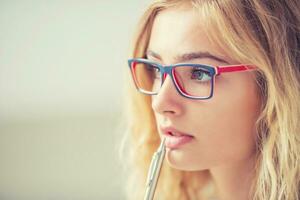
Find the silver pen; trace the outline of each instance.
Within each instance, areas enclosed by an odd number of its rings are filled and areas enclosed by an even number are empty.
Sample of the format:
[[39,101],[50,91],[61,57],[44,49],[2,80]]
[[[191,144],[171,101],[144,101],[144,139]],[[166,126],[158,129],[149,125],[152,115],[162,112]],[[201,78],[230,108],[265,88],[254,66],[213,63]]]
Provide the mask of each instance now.
[[165,155],[166,149],[165,143],[165,139],[164,137],[158,149],[153,155],[149,169],[146,183],[146,189],[145,193],[144,200],[152,200],[154,196],[156,187],[158,180],[158,179]]

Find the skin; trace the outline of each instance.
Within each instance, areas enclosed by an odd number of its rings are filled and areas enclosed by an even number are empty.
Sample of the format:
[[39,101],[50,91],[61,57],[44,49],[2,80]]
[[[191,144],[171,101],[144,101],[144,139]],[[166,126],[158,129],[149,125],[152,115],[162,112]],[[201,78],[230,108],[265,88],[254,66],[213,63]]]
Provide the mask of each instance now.
[[[152,108],[156,116],[157,127],[173,126],[180,131],[187,133],[195,137],[192,141],[183,145],[176,149],[167,149],[166,158],[169,165],[178,169],[188,171],[209,170],[211,174],[221,200],[235,200],[248,199],[247,194],[249,193],[251,181],[254,174],[253,172],[255,160],[255,142],[257,133],[255,132],[254,125],[259,113],[260,103],[258,89],[254,79],[254,73],[250,72],[235,72],[222,74],[216,78],[214,96],[208,100],[194,100],[183,97],[177,91],[170,77],[167,77],[159,93],[152,96]],[[181,62],[206,64],[215,66],[220,65],[241,64],[235,62],[233,58],[226,57],[222,50],[209,41],[201,24],[201,20],[189,7],[184,7],[170,8],[159,13],[154,22],[148,48],[148,59],[166,65],[175,64]],[[185,60],[179,59],[181,55],[193,52],[207,52],[222,59],[218,60],[206,56],[194,59]],[[159,130],[160,137],[164,137],[160,131]]]

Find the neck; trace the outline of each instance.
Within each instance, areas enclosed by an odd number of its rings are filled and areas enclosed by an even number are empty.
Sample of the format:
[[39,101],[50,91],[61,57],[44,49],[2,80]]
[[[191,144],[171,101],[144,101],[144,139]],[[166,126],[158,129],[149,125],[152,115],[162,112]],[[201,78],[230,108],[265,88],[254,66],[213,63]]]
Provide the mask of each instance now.
[[251,196],[249,195],[252,182],[254,178],[255,172],[255,160],[253,155],[251,158],[234,163],[229,163],[231,164],[216,167],[209,170],[212,176],[212,179],[216,187],[216,190],[220,200],[250,200]]

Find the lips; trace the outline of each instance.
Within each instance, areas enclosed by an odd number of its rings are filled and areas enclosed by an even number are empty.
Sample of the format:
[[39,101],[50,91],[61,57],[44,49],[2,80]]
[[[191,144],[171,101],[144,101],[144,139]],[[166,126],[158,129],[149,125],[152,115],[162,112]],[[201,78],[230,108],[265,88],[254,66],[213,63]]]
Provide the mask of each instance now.
[[161,127],[161,131],[164,136],[165,136],[166,140],[166,147],[170,148],[171,149],[176,149],[185,144],[189,142],[194,139],[194,136],[191,135],[187,133],[182,132],[172,127],[164,127],[166,128]]
[[161,131],[164,135],[168,136],[168,135],[176,137],[177,135],[177,137],[182,136],[189,136],[193,137],[193,136],[187,133],[182,132],[172,127],[160,127]]

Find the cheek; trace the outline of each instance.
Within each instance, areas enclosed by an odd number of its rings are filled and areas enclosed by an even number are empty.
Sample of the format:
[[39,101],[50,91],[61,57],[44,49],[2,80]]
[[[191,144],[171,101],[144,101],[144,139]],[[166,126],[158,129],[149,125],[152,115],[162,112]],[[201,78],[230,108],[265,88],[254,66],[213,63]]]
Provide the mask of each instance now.
[[250,81],[249,83],[234,87],[230,90],[224,86],[224,88],[216,88],[216,92],[213,98],[207,104],[202,106],[202,110],[201,115],[195,116],[193,118],[201,119],[198,123],[200,128],[197,130],[199,153],[211,160],[211,162],[229,162],[246,159],[251,156],[252,156],[255,150],[255,140],[256,136],[255,129],[255,124],[259,111],[258,111],[260,103],[256,86],[253,80],[247,80],[244,81]]

